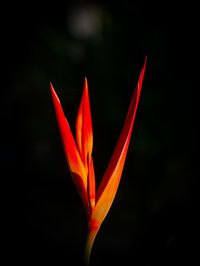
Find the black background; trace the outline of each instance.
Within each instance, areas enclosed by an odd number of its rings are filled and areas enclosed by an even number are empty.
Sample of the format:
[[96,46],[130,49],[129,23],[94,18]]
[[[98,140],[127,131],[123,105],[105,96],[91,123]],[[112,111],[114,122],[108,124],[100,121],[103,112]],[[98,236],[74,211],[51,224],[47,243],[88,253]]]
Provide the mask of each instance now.
[[[74,1],[43,4],[30,1],[26,3],[7,3],[1,10],[1,74],[1,165],[3,198],[6,214],[2,216],[6,223],[2,230],[6,235],[3,245],[6,249],[6,261],[29,265],[38,263],[60,265],[82,265],[87,228],[85,213],[78,194],[70,177],[66,163],[49,90],[49,81],[54,85],[73,131],[75,123],[76,114],[82,92],[84,77],[88,77],[94,132],[94,149],[93,153],[97,182],[99,183],[111,155],[125,117],[129,102],[145,57],[148,56],[147,67],[139,106],[125,168],[115,201],[96,239],[91,257],[91,265],[107,265],[111,263],[125,265],[180,265],[184,262],[192,265],[197,259],[197,235],[198,191],[197,183],[198,171],[198,135],[197,130],[199,122],[198,111],[198,43],[198,12],[192,2],[175,6],[169,2],[159,3],[139,1],[108,2],[104,1]],[[94,31],[83,34],[76,31],[74,22],[80,18],[79,10],[89,10],[89,28],[94,26]],[[94,14],[97,21],[92,19]]]

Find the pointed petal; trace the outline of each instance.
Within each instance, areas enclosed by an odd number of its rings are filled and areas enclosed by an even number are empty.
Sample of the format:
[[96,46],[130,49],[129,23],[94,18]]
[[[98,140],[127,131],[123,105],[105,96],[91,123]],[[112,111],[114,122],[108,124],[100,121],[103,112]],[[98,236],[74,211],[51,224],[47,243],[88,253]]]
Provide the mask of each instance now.
[[76,123],[76,138],[81,156],[82,160],[83,160],[86,171],[88,178],[87,182],[88,192],[88,196],[90,204],[91,210],[92,210],[95,204],[95,177],[93,164],[92,155],[91,157],[93,146],[93,139],[92,124],[90,106],[89,98],[88,87],[87,79],[85,77],[84,87],[82,96],[77,116]]
[[[111,206],[117,191],[117,190],[121,177],[125,161],[129,144],[136,112],[140,95],[146,64],[146,58],[142,69],[140,74],[138,83],[136,88],[133,93],[132,98],[126,119],[121,134],[119,138],[111,159],[104,176],[97,192],[97,202],[94,209],[91,218],[91,220],[98,226],[92,231],[98,231]],[[92,236],[95,232],[91,232]]]
[[104,176],[101,182],[97,192],[97,200],[98,200],[106,186],[108,182],[111,178],[112,174],[114,174],[116,170],[120,170],[118,168],[119,165],[120,167],[120,162],[123,158],[124,153],[126,155],[132,131],[134,121],[136,113],[140,95],[144,75],[146,66],[146,58],[142,69],[140,73],[139,79],[136,87],[132,95],[131,103],[130,104],[126,118],[125,122],[120,135],[111,159]]
[[86,172],[73,136],[69,125],[67,120],[64,114],[61,104],[57,95],[51,83],[50,84],[50,88],[54,105],[55,110],[58,124],[63,144],[66,158],[73,176],[73,179],[78,190],[81,196],[85,206],[87,206],[88,205],[87,200],[87,177]]
[[88,85],[86,77],[85,79],[84,88],[80,105],[79,110],[77,115],[76,126],[76,137],[79,149],[81,153],[84,164],[87,165],[87,161],[88,155],[89,153],[91,155],[93,147],[93,139],[92,122],[91,117],[90,104],[88,90]]

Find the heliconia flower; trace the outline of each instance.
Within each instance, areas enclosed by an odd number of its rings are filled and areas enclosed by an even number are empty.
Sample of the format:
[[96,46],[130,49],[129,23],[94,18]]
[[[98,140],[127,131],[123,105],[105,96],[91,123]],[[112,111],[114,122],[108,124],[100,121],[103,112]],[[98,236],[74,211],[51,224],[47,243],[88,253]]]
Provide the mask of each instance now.
[[96,235],[110,208],[116,194],[121,177],[131,137],[134,122],[140,96],[146,65],[146,58],[140,73],[137,85],[133,93],[127,115],[120,135],[110,161],[103,177],[97,191],[95,185],[95,174],[92,156],[93,144],[93,135],[89,96],[87,79],[85,78],[84,88],[76,120],[76,140],[74,138],[67,120],[64,114],[61,104],[52,84],[50,82],[50,87],[57,120],[63,144],[66,158],[73,180],[80,195],[86,211],[88,222],[88,236],[86,244],[86,260],[89,261],[91,251]]

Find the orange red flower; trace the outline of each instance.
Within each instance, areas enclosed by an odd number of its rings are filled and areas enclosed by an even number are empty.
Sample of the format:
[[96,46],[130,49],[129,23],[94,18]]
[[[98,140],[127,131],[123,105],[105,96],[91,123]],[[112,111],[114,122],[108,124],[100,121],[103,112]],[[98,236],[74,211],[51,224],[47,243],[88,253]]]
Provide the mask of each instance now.
[[50,84],[51,93],[62,141],[67,162],[70,170],[72,174],[72,178],[80,195],[87,214],[88,224],[88,236],[86,246],[86,258],[88,262],[93,244],[98,231],[108,212],[111,206],[116,194],[121,177],[131,137],[134,122],[138,105],[146,66],[146,58],[140,73],[137,85],[133,93],[127,115],[120,135],[113,153],[104,175],[97,190],[95,184],[95,175],[92,155],[93,145],[93,135],[91,114],[87,80],[85,77],[84,87],[76,121],[76,138],[74,138],[58,97],[51,83]]

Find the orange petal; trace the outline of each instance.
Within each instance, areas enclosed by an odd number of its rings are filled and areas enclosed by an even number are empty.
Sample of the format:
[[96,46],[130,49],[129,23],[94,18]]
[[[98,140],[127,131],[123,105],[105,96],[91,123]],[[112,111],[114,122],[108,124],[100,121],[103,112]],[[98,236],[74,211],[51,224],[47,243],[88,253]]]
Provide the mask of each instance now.
[[104,176],[97,192],[96,204],[91,217],[92,224],[95,224],[95,226],[92,226],[89,232],[86,251],[88,257],[91,251],[94,240],[97,233],[111,206],[117,191],[117,190],[121,177],[125,161],[129,144],[136,112],[138,105],[142,84],[146,66],[146,58],[139,77],[139,80],[136,88],[133,93],[127,116],[121,133],[114,151],[111,159]]
[[86,206],[88,205],[87,198],[87,176],[84,165],[81,158],[77,147],[67,120],[64,114],[61,104],[57,95],[51,83],[50,82],[50,87],[53,101],[57,119],[58,124],[62,140],[64,148],[65,155],[71,171],[73,176],[73,179],[78,190],[82,198],[84,205]]
[[93,146],[93,138],[92,123],[89,98],[88,87],[87,79],[85,78],[84,88],[77,116],[76,125],[76,138],[82,159],[84,163],[85,167],[88,177],[87,183],[88,189],[88,196],[91,208],[92,210],[95,204],[95,177],[93,164],[92,155],[91,157]]
[[136,113],[140,96],[146,65],[146,58],[142,69],[140,73],[139,79],[136,87],[132,95],[131,103],[130,104],[126,118],[124,125],[114,151],[111,159],[108,166],[97,192],[97,202],[101,195],[110,180],[113,179],[112,176],[114,174],[118,171],[120,170],[120,166],[123,161],[123,166],[124,164],[129,143],[135,118]]
[[88,90],[88,85],[86,77],[85,79],[84,88],[80,105],[79,110],[77,115],[76,126],[76,137],[78,145],[84,164],[87,165],[87,161],[88,155],[89,153],[91,155],[93,147],[93,139],[92,122],[91,117],[90,104]]

